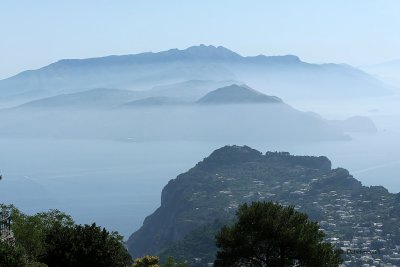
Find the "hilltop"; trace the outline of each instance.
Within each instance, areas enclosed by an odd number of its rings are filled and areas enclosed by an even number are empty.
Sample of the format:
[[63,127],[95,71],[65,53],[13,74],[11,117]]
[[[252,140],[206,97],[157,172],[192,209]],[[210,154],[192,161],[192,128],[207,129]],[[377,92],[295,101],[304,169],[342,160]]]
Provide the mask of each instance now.
[[282,100],[276,97],[272,96],[268,96],[250,88],[249,86],[243,85],[232,84],[232,85],[220,88],[210,92],[197,101],[198,103],[203,104],[219,104],[242,103],[282,103]]

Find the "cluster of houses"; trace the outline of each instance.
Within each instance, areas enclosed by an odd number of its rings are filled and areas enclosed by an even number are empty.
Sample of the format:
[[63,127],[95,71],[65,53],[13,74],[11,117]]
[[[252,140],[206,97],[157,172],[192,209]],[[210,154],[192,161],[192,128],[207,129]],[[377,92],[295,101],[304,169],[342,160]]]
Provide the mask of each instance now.
[[[235,188],[228,187],[226,191],[219,191],[221,195],[229,196],[231,200],[228,209],[235,209],[240,202],[272,200],[277,201],[284,205],[290,205],[295,204],[295,209],[306,212],[311,208],[318,211],[319,214],[323,214],[324,220],[319,221],[320,227],[326,234],[326,240],[342,250],[344,262],[343,267],[359,266],[366,267],[373,267],[400,266],[400,244],[396,244],[391,234],[386,233],[383,229],[385,220],[378,215],[373,220],[365,221],[360,221],[363,216],[363,211],[371,204],[383,207],[389,205],[385,196],[383,196],[378,203],[371,203],[371,200],[367,200],[362,196],[356,198],[342,192],[330,191],[311,196],[307,194],[313,182],[317,182],[320,179],[313,179],[308,183],[293,181],[286,181],[282,183],[277,181],[271,184],[265,185],[262,179],[255,179],[245,194],[243,189],[239,192],[235,192]],[[219,179],[227,181],[228,179],[219,175]],[[286,197],[282,199],[282,192],[286,192]],[[241,195],[241,199],[238,201],[235,196]],[[292,199],[297,199],[294,204]]]
[[[212,193],[211,198],[217,200],[207,209],[218,209],[221,204],[226,212],[234,212],[241,203],[256,201],[273,201],[285,205],[295,205],[295,209],[309,214],[310,218],[318,221],[321,229],[326,235],[326,241],[331,243],[341,250],[344,261],[342,267],[373,267],[400,266],[400,249],[399,236],[395,236],[396,231],[388,227],[388,220],[392,223],[392,227],[400,224],[399,218],[388,215],[395,204],[394,195],[381,188],[375,188],[359,187],[354,190],[346,185],[325,186],[324,179],[330,179],[329,181],[334,183],[336,178],[329,173],[313,172],[300,167],[297,169],[293,169],[293,173],[278,173],[275,180],[273,172],[267,177],[259,177],[255,175],[244,177],[238,177],[216,173],[213,181],[219,190]],[[192,197],[207,199],[210,192],[196,192]],[[337,188],[336,191],[327,188]],[[342,177],[342,181],[348,178]]]
[[[327,194],[331,197],[335,197],[333,203],[322,205],[322,209],[328,214],[325,220],[319,222],[321,227],[325,232],[327,236],[326,240],[342,250],[344,260],[343,267],[361,266],[364,267],[373,267],[400,266],[400,246],[395,243],[391,234],[385,233],[383,227],[385,222],[378,214],[374,221],[366,221],[362,222],[358,221],[358,213],[362,211],[350,199],[349,195],[338,195],[336,191],[332,191]],[[347,229],[351,232],[343,235],[343,229]]]

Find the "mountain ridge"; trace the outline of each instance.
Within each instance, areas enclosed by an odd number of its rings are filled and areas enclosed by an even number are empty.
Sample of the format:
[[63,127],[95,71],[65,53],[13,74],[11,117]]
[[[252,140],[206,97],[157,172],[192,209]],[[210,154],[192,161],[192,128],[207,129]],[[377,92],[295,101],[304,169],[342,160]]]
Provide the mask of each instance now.
[[197,46],[191,46],[185,49],[179,49],[175,48],[158,52],[144,52],[136,54],[118,55],[114,55],[77,59],[72,58],[66,59],[62,59],[38,69],[30,70],[26,70],[29,71],[40,70],[49,67],[66,64],[66,65],[80,62],[95,63],[109,62],[114,63],[128,63],[127,60],[135,59],[139,64],[141,60],[153,60],[151,59],[162,61],[168,59],[178,60],[195,58],[204,59],[230,59],[239,60],[248,59],[256,61],[263,61],[267,60],[276,61],[282,60],[288,62],[295,62],[304,63],[298,56],[292,55],[281,55],[267,56],[262,54],[255,56],[243,56],[229,49],[222,46],[206,45],[202,44]]
[[136,54],[100,57],[85,59],[64,59],[35,70],[25,71],[0,81],[0,96],[5,100],[10,100],[22,98],[27,99],[50,96],[62,93],[74,92],[102,87],[140,91],[167,84],[182,82],[188,80],[235,80],[249,84],[253,87],[264,87],[273,88],[273,94],[279,94],[282,98],[306,96],[311,97],[332,96],[345,98],[379,95],[384,95],[390,93],[390,89],[378,80],[360,70],[336,64],[314,64],[303,62],[296,56],[291,55],[281,56],[267,56],[261,55],[244,57],[226,48],[220,47],[200,45],[181,50],[175,49],[153,53],[149,52]]

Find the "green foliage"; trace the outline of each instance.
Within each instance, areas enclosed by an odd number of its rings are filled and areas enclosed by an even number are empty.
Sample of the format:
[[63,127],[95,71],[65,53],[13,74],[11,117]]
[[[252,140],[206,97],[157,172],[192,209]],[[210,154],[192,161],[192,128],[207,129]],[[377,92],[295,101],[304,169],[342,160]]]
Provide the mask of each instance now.
[[135,259],[135,260],[131,267],[162,267],[160,266],[167,267],[186,267],[189,265],[188,264],[184,262],[180,262],[176,260],[172,257],[169,257],[163,265],[160,265],[160,261],[158,256],[154,256],[146,255],[146,256],[139,258]]
[[12,218],[13,220],[12,229],[15,238],[16,244],[22,248],[30,262],[34,262],[46,253],[46,249],[45,238],[48,232],[56,225],[73,225],[73,221],[71,217],[57,210],[53,210],[36,214],[37,215],[30,216],[23,214],[14,207],[12,210]]
[[122,242],[122,237],[115,233],[109,233],[106,229],[96,226],[96,224],[88,225],[76,225],[72,226],[66,225],[56,224],[47,234],[45,239],[47,247],[46,253],[42,258],[43,262],[50,266],[67,267],[84,267],[88,266],[105,267],[123,267],[130,264],[131,259]]
[[12,229],[15,239],[15,244],[11,245],[0,243],[0,267],[4,266],[11,267],[15,266],[22,267],[44,267],[48,266],[67,267],[93,266],[100,267],[124,267],[130,265],[131,258],[124,246],[122,237],[115,232],[109,232],[95,225],[75,225],[71,217],[57,210],[51,210],[47,212],[42,212],[31,216],[23,214],[19,210],[12,206],[6,206],[11,209],[12,219]]
[[0,241],[0,266],[9,267],[23,267],[27,266],[27,261],[23,251],[20,247],[5,243]]
[[160,267],[159,263],[159,259],[157,256],[153,256],[147,255],[146,256],[139,258],[135,259],[134,264],[133,262],[132,267]]
[[216,244],[219,249],[215,263],[215,266],[317,266],[335,267],[340,265],[341,261],[340,255],[331,244],[321,242],[324,236],[323,232],[319,230],[318,224],[309,220],[306,214],[295,211],[293,206],[285,207],[281,205],[270,202],[254,202],[250,205],[244,204],[240,206],[237,212],[238,221],[231,227],[224,226],[216,237]]

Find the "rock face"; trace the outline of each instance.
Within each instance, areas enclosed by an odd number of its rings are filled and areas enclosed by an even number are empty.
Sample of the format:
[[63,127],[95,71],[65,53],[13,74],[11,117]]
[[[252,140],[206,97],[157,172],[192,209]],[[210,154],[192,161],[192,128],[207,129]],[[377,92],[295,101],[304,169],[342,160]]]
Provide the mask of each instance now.
[[[234,218],[235,210],[241,203],[255,201],[276,201],[285,205],[293,204],[301,211],[306,212],[314,220],[318,220],[329,238],[338,238],[337,247],[352,245],[356,246],[368,246],[372,249],[385,249],[389,251],[400,243],[400,219],[398,210],[399,196],[389,193],[384,187],[365,187],[344,169],[332,169],[330,160],[325,157],[294,156],[284,152],[269,152],[265,154],[245,146],[226,146],[215,151],[193,168],[170,181],[162,191],[161,206],[151,215],[145,219],[142,227],[130,237],[127,243],[128,249],[134,258],[148,254],[157,254],[163,257],[170,256],[183,259],[201,258],[204,266],[213,260],[216,250],[214,243],[214,235],[222,225],[231,222]],[[374,242],[378,238],[386,241]]]

